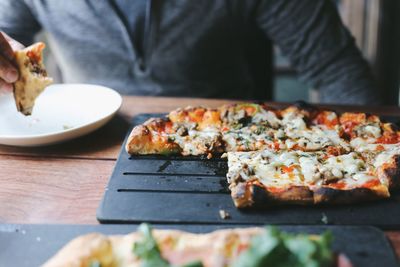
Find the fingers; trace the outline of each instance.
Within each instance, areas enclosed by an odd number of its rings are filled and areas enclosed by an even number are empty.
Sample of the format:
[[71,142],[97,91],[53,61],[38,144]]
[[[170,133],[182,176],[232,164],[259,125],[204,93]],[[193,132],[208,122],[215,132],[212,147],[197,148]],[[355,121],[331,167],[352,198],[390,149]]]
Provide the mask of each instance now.
[[341,267],[353,267],[353,266],[348,258],[343,254],[339,254],[338,257],[338,266]]
[[19,76],[15,61],[14,51],[19,50],[24,48],[22,44],[14,40],[6,34],[0,31],[0,93],[8,93],[13,91],[13,87],[12,83],[16,82]]
[[6,33],[2,32],[0,32],[6,40],[7,40],[13,51],[21,50],[25,48],[26,47],[17,41],[8,36]]
[[12,61],[14,60],[14,53],[12,48],[9,42],[6,38],[4,33],[0,33],[0,52],[7,60]]
[[4,93],[11,93],[13,90],[13,85],[9,83],[6,83],[4,80],[0,79],[0,95]]
[[18,72],[14,65],[9,62],[4,56],[0,55],[0,78],[4,80],[5,82],[9,83],[13,83],[17,81],[18,77]]

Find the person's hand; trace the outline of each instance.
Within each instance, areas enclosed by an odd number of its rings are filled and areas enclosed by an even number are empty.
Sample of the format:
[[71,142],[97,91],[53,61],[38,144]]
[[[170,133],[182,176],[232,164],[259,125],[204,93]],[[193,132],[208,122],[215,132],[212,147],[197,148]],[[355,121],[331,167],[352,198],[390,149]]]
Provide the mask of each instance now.
[[24,46],[18,42],[14,40],[4,33],[0,31],[0,93],[7,93],[12,92],[13,88],[12,84],[18,80],[19,75],[17,67],[15,62],[14,51],[19,50],[24,48]]
[[338,255],[338,264],[337,262],[338,267],[353,267],[353,266],[350,261],[345,255],[341,253],[341,254]]

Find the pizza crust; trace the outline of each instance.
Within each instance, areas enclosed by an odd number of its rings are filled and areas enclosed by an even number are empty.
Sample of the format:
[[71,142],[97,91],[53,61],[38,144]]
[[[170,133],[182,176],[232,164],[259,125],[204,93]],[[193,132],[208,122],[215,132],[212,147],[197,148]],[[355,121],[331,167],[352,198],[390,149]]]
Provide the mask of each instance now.
[[138,154],[170,154],[177,153],[181,150],[178,145],[168,140],[168,136],[164,134],[164,130],[166,126],[166,120],[153,118],[145,122],[144,124],[134,127],[127,140],[125,148],[128,153],[133,155]]
[[53,80],[47,76],[42,59],[42,51],[45,47],[45,43],[37,43],[24,49],[15,52],[15,58],[19,71],[19,79],[14,84],[14,97],[18,111],[25,115],[31,115],[36,98],[42,93],[45,88],[53,82]]
[[[205,234],[195,234],[177,230],[153,230],[153,235],[159,246],[163,256],[167,261],[176,266],[197,260],[201,260],[205,267],[218,266],[225,266],[232,263],[234,259],[238,254],[238,248],[239,244],[245,246],[250,243],[252,237],[264,231],[263,228],[254,228],[224,229]],[[119,235],[107,236],[96,233],[89,234],[75,238],[66,245],[55,255],[44,264],[43,267],[87,267],[94,260],[98,261],[102,267],[137,267],[141,266],[139,261],[134,255],[132,251],[133,244],[141,239],[141,234],[136,232],[126,235]]]
[[382,181],[387,181],[387,183],[390,189],[395,190],[400,189],[400,155],[393,155],[390,160],[390,161],[385,163],[381,166],[377,168],[377,172],[378,178]]
[[333,188],[325,187],[319,188],[314,191],[314,203],[319,204],[348,204],[364,202],[388,198],[391,196],[387,187],[383,185],[379,185],[372,188],[358,188],[343,190]]
[[43,265],[43,267],[83,267],[90,266],[92,261],[97,260],[102,263],[102,266],[114,266],[113,246],[109,238],[101,234],[96,233],[92,233],[86,235],[75,238],[62,248],[59,252]]
[[308,204],[313,204],[313,192],[309,188],[302,186],[291,186],[285,189],[283,189],[274,192],[270,191],[260,184],[259,183],[255,183],[251,182],[246,182],[235,184],[230,185],[231,195],[235,205],[238,208],[245,208],[250,207],[254,208],[269,207],[273,205],[280,204],[299,204],[303,205]]
[[234,203],[237,208],[246,208],[250,207],[255,208],[269,207],[273,206],[286,204],[293,205],[328,204],[348,204],[370,201],[391,197],[387,187],[383,185],[376,186],[372,188],[357,188],[344,190],[327,187],[323,187],[312,190],[305,186],[293,186],[275,191],[270,191],[265,187],[257,183],[252,183],[251,181],[237,184],[230,186],[231,194]]
[[152,154],[211,155],[226,152],[228,156],[228,170],[227,177],[231,195],[236,206],[242,208],[257,206],[268,206],[272,204],[319,204],[324,203],[341,204],[367,201],[390,197],[390,190],[400,189],[400,133],[397,128],[390,124],[381,122],[378,116],[361,113],[349,113],[338,114],[334,111],[324,110],[302,103],[279,110],[274,110],[262,105],[245,103],[222,106],[214,110],[202,107],[189,107],[173,111],[164,119],[152,119],[134,128],[127,142],[126,149],[130,154]]

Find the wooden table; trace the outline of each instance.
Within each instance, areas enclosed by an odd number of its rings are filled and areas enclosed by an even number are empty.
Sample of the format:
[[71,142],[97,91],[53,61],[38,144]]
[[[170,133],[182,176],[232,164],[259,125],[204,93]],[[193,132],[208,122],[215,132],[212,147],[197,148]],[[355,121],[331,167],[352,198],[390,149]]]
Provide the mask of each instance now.
[[[231,101],[225,100],[213,100],[182,98],[164,98],[127,96],[119,113],[111,122],[101,129],[87,136],[63,144],[39,148],[21,148],[0,146],[0,223],[28,224],[98,224],[96,217],[96,210],[114,166],[121,144],[129,126],[130,119],[135,115],[141,113],[148,113],[167,112],[178,107],[194,105],[218,106]],[[400,115],[400,107],[369,107],[327,106],[340,111],[356,110],[374,113],[382,115]],[[396,250],[397,255],[400,256],[400,231],[385,231]],[[272,106],[280,106],[283,104],[271,103]]]

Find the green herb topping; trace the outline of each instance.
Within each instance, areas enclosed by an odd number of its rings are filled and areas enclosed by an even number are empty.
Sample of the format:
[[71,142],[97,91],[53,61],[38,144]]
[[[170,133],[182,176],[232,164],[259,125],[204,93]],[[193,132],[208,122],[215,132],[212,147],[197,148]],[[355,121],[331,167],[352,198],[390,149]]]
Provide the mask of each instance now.
[[[156,241],[152,235],[152,230],[149,224],[140,224],[139,229],[143,236],[143,240],[140,242],[136,242],[133,247],[133,253],[141,259],[141,267],[176,267],[168,263],[165,259],[163,259],[159,248]],[[200,261],[196,261],[180,266],[181,267],[203,267],[203,265]]]
[[323,267],[332,266],[333,258],[333,254],[330,247],[331,247],[332,236],[330,232],[327,232],[320,236],[315,237],[304,234],[296,234],[284,233],[273,227],[267,227],[264,233],[253,238],[249,248],[240,255],[233,265],[233,267],[262,267],[266,266],[281,267]]

